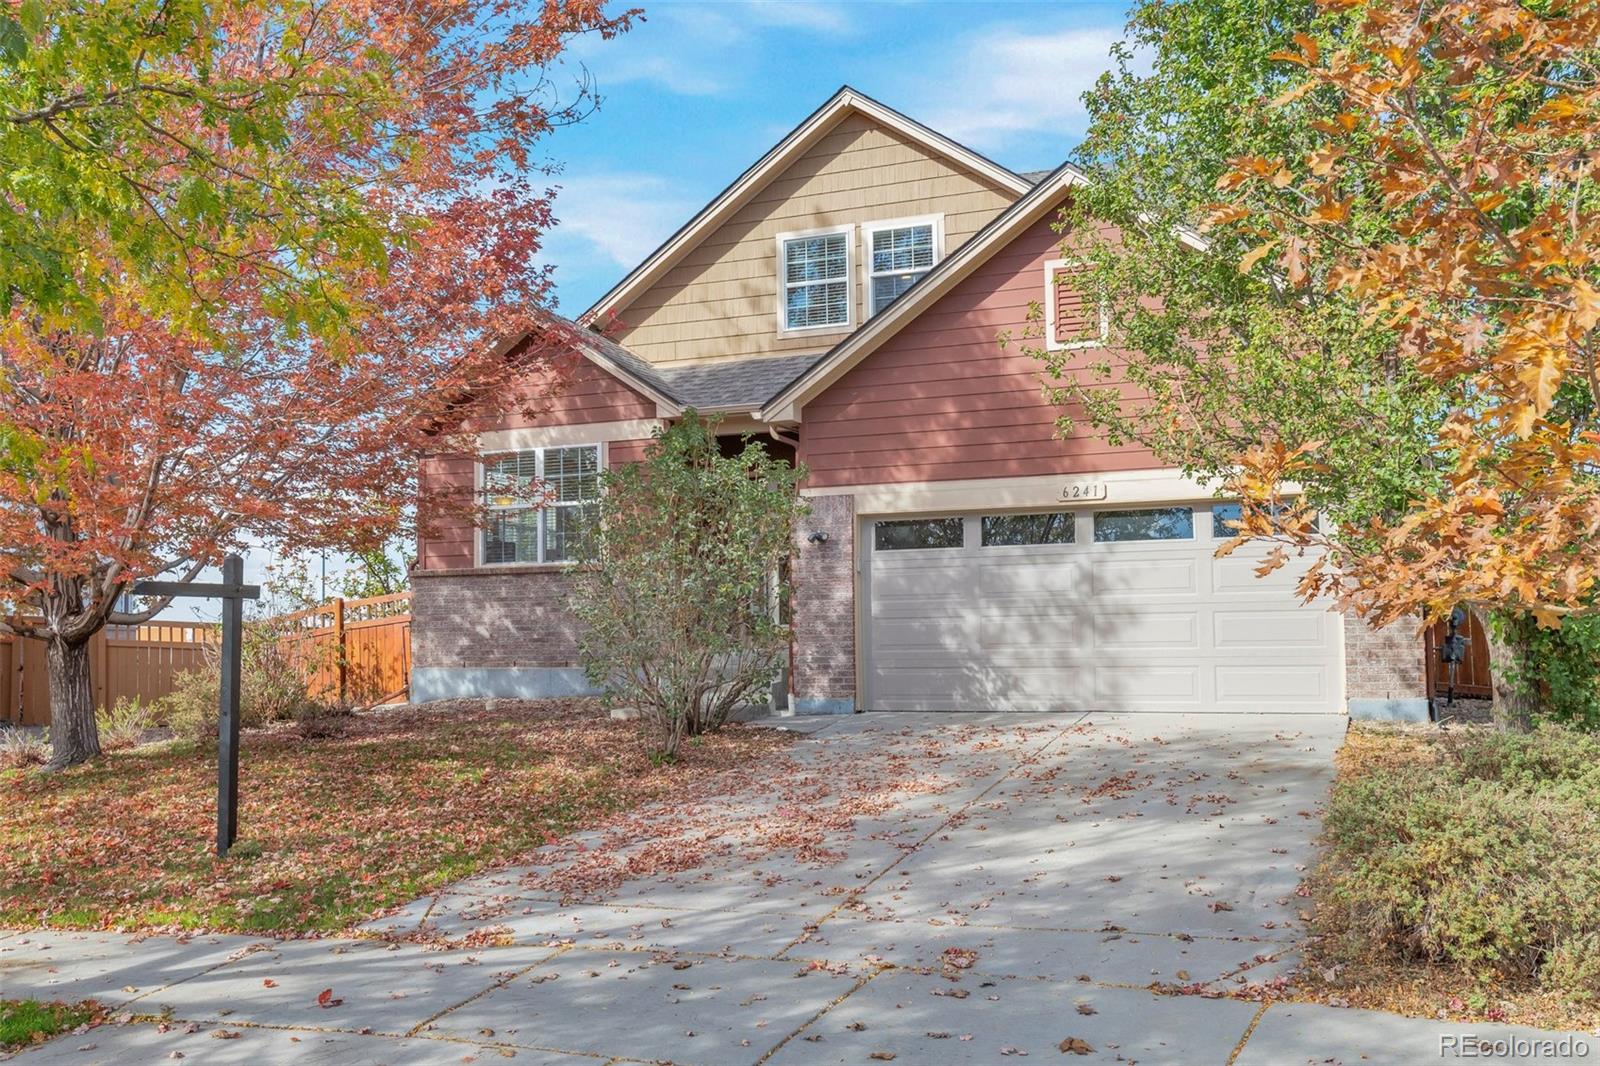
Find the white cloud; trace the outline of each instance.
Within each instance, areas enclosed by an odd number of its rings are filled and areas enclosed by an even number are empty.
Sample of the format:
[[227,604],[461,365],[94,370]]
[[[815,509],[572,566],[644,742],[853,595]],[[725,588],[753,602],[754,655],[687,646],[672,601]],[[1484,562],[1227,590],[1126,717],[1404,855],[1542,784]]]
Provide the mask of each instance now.
[[1089,27],[1047,32],[1028,32],[1012,29],[992,29],[979,32],[959,44],[959,53],[951,66],[930,65],[941,72],[938,81],[927,86],[926,107],[919,110],[931,127],[974,147],[993,150],[1024,133],[1068,136],[1083,133],[1087,116],[1080,98],[1111,65],[1110,47],[1123,36],[1117,27]]
[[554,207],[558,225],[549,239],[552,244],[565,239],[580,241],[618,267],[631,270],[703,205],[680,193],[660,177],[637,173],[562,175]]
[[844,5],[815,0],[745,0],[735,3],[677,3],[648,8],[630,31],[608,42],[593,34],[573,41],[565,62],[582,65],[593,73],[602,94],[628,84],[652,84],[679,96],[714,96],[736,91],[761,71],[767,50],[759,38],[772,34],[836,37],[854,32],[855,24]]
[[853,32],[856,26],[843,5],[812,0],[753,0],[741,9],[750,18],[767,25],[797,29],[825,35],[840,35]]

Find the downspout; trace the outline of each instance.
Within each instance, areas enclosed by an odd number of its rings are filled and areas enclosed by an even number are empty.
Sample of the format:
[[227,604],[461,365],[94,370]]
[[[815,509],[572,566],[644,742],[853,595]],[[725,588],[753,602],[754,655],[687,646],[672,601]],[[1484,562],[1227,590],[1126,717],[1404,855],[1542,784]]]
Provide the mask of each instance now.
[[798,438],[783,435],[775,425],[769,425],[769,434],[773,439],[786,444],[796,449],[797,453],[800,445]]

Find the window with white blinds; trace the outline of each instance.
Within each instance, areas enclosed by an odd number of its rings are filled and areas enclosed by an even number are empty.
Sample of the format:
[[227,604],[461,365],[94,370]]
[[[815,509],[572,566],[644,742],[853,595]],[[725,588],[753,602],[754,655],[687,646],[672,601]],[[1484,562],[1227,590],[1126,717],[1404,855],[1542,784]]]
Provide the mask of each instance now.
[[850,231],[845,229],[780,238],[780,262],[783,287],[782,321],[785,329],[796,330],[847,326],[851,323]]
[[931,269],[937,263],[940,242],[935,219],[879,223],[864,227],[870,290],[870,313],[875,316]]
[[482,560],[484,565],[570,561],[577,557],[597,522],[600,493],[600,449],[597,444],[526,450],[484,463],[482,488],[489,514],[483,531]]

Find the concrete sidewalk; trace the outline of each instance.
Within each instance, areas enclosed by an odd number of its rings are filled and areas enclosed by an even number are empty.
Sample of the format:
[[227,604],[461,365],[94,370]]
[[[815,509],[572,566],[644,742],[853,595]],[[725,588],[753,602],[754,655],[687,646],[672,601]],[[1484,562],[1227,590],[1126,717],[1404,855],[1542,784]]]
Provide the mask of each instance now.
[[[1471,1026],[1269,1000],[1275,981],[1292,967],[1300,926],[1295,889],[1311,851],[1343,719],[866,715],[789,724],[810,731],[786,772],[762,793],[717,800],[715,810],[665,809],[644,813],[621,857],[655,861],[665,848],[705,857],[669,872],[626,879],[589,899],[564,902],[549,887],[617,843],[599,832],[582,839],[589,851],[552,848],[548,863],[475,877],[368,926],[372,939],[271,942],[238,937],[132,938],[97,934],[0,934],[0,998],[98,999],[118,1012],[159,1020],[72,1034],[17,1057],[22,1063],[239,1062],[442,1063],[506,1057],[533,1063],[666,1060],[681,1063],[995,1063],[1015,1057],[1156,1063],[1407,1063],[1469,1057],[1469,1040],[1556,1041],[1560,1035],[1496,1025]],[[1501,1062],[1600,1062],[1600,1038],[1563,1046],[1510,1043]],[[790,841],[797,809],[817,834]],[[771,847],[775,824],[790,847]]]

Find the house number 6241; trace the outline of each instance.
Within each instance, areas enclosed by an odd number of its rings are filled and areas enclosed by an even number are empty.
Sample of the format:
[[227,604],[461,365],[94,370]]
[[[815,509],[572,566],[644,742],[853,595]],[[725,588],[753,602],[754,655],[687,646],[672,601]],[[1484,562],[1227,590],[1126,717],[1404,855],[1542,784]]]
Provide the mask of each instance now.
[[1106,499],[1107,492],[1105,483],[1075,483],[1063,486],[1060,497],[1064,501],[1091,500]]

